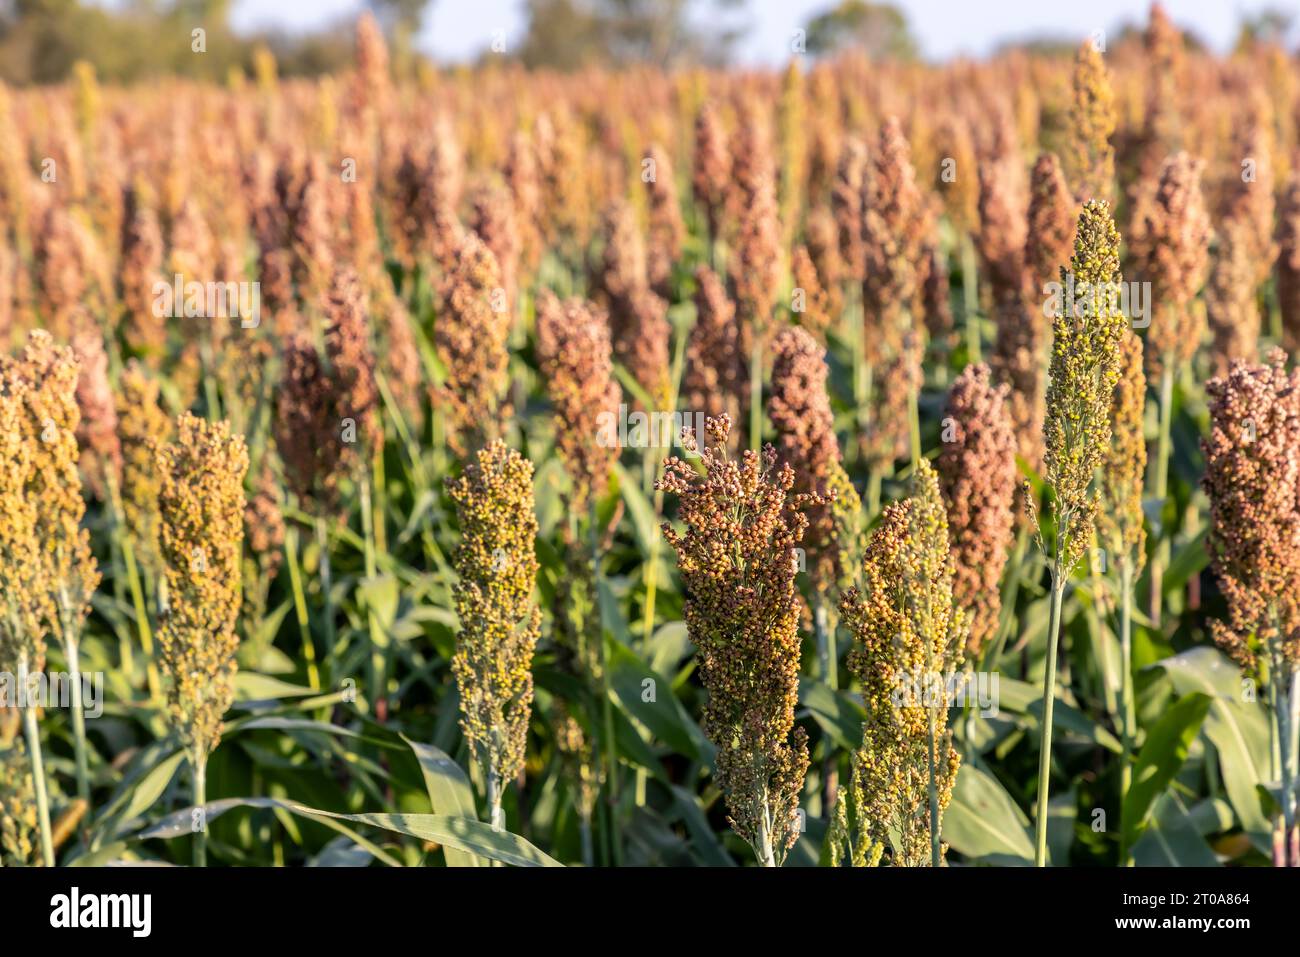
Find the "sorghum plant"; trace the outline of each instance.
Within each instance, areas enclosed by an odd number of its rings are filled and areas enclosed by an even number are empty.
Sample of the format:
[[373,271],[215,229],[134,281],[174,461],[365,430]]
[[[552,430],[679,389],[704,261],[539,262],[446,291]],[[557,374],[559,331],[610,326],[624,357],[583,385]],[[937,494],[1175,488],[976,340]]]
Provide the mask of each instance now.
[[735,308],[718,276],[705,265],[696,270],[696,320],[689,334],[686,347],[686,366],[682,388],[682,398],[686,408],[716,418],[725,414],[734,422],[739,421],[742,397],[748,393],[749,370],[748,363],[750,331],[737,319]]
[[[767,411],[777,433],[777,456],[794,470],[794,494],[808,496],[807,525],[804,538],[820,678],[833,688],[838,686],[838,658],[834,624],[830,618],[831,591],[845,576],[856,553],[853,529],[861,503],[842,465],[827,388],[828,370],[824,350],[803,327],[786,327],[775,336],[771,394]],[[828,756],[824,770],[824,808],[833,806],[837,778],[835,758]]]
[[962,648],[967,640],[965,614],[954,600],[947,520],[936,474],[922,458],[908,500],[887,506],[865,549],[860,586],[851,587],[841,599],[841,614],[856,640],[848,665],[862,682],[867,718],[863,725],[863,745],[854,755],[854,791],[861,791],[856,813],[863,838],[857,843],[876,858],[884,850],[894,866],[941,866],[946,849],[941,839],[942,815],[948,806],[960,759],[947,728],[949,684],[962,661]]
[[1210,499],[1209,552],[1229,610],[1228,622],[1210,622],[1214,639],[1247,673],[1265,685],[1279,750],[1283,821],[1281,860],[1288,866],[1297,865],[1295,767],[1289,745],[1300,671],[1300,611],[1295,586],[1300,577],[1300,454],[1300,373],[1286,371],[1286,353],[1274,348],[1265,366],[1234,362],[1227,376],[1208,382],[1212,433],[1201,443],[1207,466],[1203,484]]
[[[168,678],[168,717],[187,751],[194,777],[194,802],[201,815],[206,803],[206,771],[208,758],[220,741],[223,716],[233,701],[239,635],[236,630],[241,602],[241,562],[245,501],[243,482],[249,461],[243,437],[231,435],[226,423],[210,424],[186,412],[178,418],[175,440],[156,449],[156,466],[159,476],[160,546],[168,592],[168,606],[160,621],[158,639],[162,666]],[[206,863],[206,835],[201,817],[194,844],[195,865]]]
[[1011,387],[1008,404],[1015,427],[1019,455],[1034,470],[1041,470],[1043,450],[1042,435],[1045,384],[1050,332],[1049,317],[1043,305],[1049,297],[1047,285],[1059,279],[1059,268],[1072,252],[1076,216],[1074,203],[1055,154],[1040,154],[1032,171],[1024,259],[1024,310],[1016,311],[1005,301],[996,314],[998,322],[989,364],[995,379]]
[[452,588],[460,627],[452,667],[460,694],[461,726],[484,783],[490,823],[501,829],[501,798],[504,785],[521,772],[533,694],[531,659],[540,632],[541,612],[531,601],[538,565],[533,548],[538,528],[533,499],[531,463],[497,439],[478,453],[459,479],[448,482],[448,493],[455,504],[462,537],[454,559],[459,582]]
[[985,644],[997,632],[1001,607],[999,586],[1013,535],[1015,494],[1017,482],[1013,428],[1007,408],[1009,391],[1005,385],[994,386],[987,365],[968,366],[950,390],[942,426],[943,446],[936,465],[946,505],[954,570],[953,597],[968,617],[969,633],[965,650],[972,661],[976,663]]
[[[606,664],[598,595],[602,550],[596,504],[605,491],[617,453],[617,442],[609,440],[607,421],[616,416],[622,392],[614,378],[609,329],[602,311],[577,297],[563,302],[545,290],[538,299],[537,336],[538,359],[554,409],[556,444],[570,479],[568,519],[563,528],[564,564],[556,585],[554,627],[564,664],[589,686],[602,708],[590,715],[593,727],[598,717],[613,718],[608,705]],[[589,763],[596,756],[589,740],[578,731],[565,762],[572,766],[584,829],[584,848],[589,844],[590,811],[580,799],[585,789],[603,780],[617,782],[608,723],[602,751],[607,763],[603,773]]]
[[695,119],[694,130],[695,149],[692,176],[693,196],[705,215],[712,265],[718,269],[718,246],[721,233],[730,176],[730,155],[726,132],[712,104],[704,103],[700,108]]
[[90,544],[89,531],[81,526],[85,508],[79,471],[77,432],[81,418],[76,396],[81,366],[71,349],[55,345],[48,333],[39,329],[31,334],[14,371],[27,384],[23,392],[26,415],[22,422],[22,435],[30,447],[31,463],[26,489],[36,506],[36,534],[42,545],[39,558],[44,564],[43,580],[49,594],[49,631],[59,636],[68,665],[79,797],[89,797],[89,771],[82,706],[79,655],[81,634],[100,575]]
[[1046,863],[1046,837],[1052,725],[1062,600],[1068,579],[1092,542],[1098,500],[1093,476],[1106,457],[1111,438],[1111,409],[1114,389],[1121,371],[1120,346],[1128,323],[1119,305],[1119,236],[1106,201],[1091,200],[1084,207],[1078,221],[1073,258],[1061,271],[1061,286],[1073,289],[1073,301],[1062,301],[1054,319],[1045,426],[1044,481],[1051,491],[1052,532],[1050,545],[1042,544],[1051,568],[1051,603],[1044,691],[1037,811],[1035,863],[1040,867]]
[[[1142,341],[1131,329],[1121,339],[1120,373],[1114,392],[1111,413],[1111,443],[1102,467],[1097,518],[1098,539],[1118,575],[1121,660],[1122,741],[1125,751],[1120,783],[1121,807],[1131,782],[1131,759],[1135,744],[1137,721],[1133,674],[1132,631],[1133,588],[1145,562],[1145,532],[1142,499],[1146,466],[1144,415],[1146,392]],[[1121,847],[1121,860],[1127,863],[1127,847]],[[1121,841],[1127,832],[1121,828]]]
[[762,454],[746,449],[738,463],[726,455],[730,418],[706,419],[706,436],[713,447],[702,447],[703,475],[678,457],[668,457],[658,485],[679,498],[679,518],[685,527],[682,533],[665,523],[663,536],[676,551],[687,594],[685,615],[688,631],[701,656],[701,676],[709,695],[703,719],[704,730],[717,746],[716,777],[726,797],[731,827],[752,846],[760,866],[779,866],[799,835],[796,814],[808,764],[807,734],[793,724],[799,665],[798,605],[795,551],[808,524],[803,510],[822,501],[792,494],[795,476],[788,464],[778,467],[774,448],[767,446]]
[[908,445],[907,436],[910,431],[913,463],[919,458],[919,427],[916,410],[924,336],[909,309],[922,276],[919,271],[927,228],[928,213],[917,185],[909,148],[897,118],[891,117],[881,126],[878,147],[865,182],[862,225],[865,271],[863,282],[863,308],[874,324],[863,339],[870,343],[868,361],[890,388],[881,388],[873,423],[880,457],[892,462]]
[[[38,513],[36,499],[28,493],[33,463],[26,427],[28,384],[12,363],[0,369],[4,394],[0,395],[0,451],[8,466],[0,472],[0,591],[4,601],[0,632],[0,671],[17,676],[21,690],[27,689],[29,676],[38,675],[44,669],[47,629],[53,614],[48,586],[48,570],[38,533]],[[21,709],[26,743],[26,773],[8,771],[10,761],[5,760],[6,774],[18,773],[28,780],[8,780],[11,789],[21,789],[31,802],[22,811],[21,818],[28,821],[28,833],[38,830],[41,859],[46,866],[54,866],[47,788],[44,772],[36,706],[29,702]],[[6,853],[16,854],[20,835],[6,831]],[[19,702],[5,702],[0,710],[6,713]]]
[[447,418],[447,441],[456,456],[466,456],[486,442],[503,434],[511,410],[505,394],[508,382],[508,341],[512,317],[496,259],[488,247],[472,232],[458,245],[442,290],[442,301],[434,331],[434,344],[446,375],[437,393],[438,401]]
[[1110,142],[1116,126],[1114,95],[1100,51],[1092,39],[1083,42],[1076,55],[1073,78],[1073,101],[1070,116],[1071,135],[1076,146],[1065,151],[1063,157],[1066,177],[1073,187],[1078,200],[1085,203],[1094,199],[1109,200],[1112,194],[1114,179],[1114,151]]
[[538,300],[537,335],[538,358],[553,408],[557,447],[572,484],[570,503],[574,515],[585,515],[592,499],[603,492],[617,454],[617,444],[601,441],[603,419],[617,414],[621,391],[613,376],[609,327],[602,313],[586,301],[575,298],[562,302],[544,289]]
[[1236,359],[1251,362],[1257,357],[1261,322],[1256,296],[1255,279],[1258,262],[1253,257],[1249,228],[1239,219],[1231,218],[1224,221],[1217,233],[1217,240],[1205,292],[1206,314],[1213,338],[1212,354],[1213,372],[1218,377],[1225,376]]
[[[1181,151],[1165,161],[1153,198],[1143,203],[1135,219],[1132,241],[1137,272],[1150,283],[1153,312],[1148,333],[1149,349],[1146,358],[1150,376],[1159,380],[1159,436],[1151,483],[1153,495],[1162,505],[1167,499],[1175,375],[1187,367],[1198,350],[1204,331],[1204,316],[1195,300],[1206,276],[1211,228],[1200,190],[1200,177],[1204,164]],[[1163,570],[1168,560],[1168,535],[1162,535],[1150,567],[1150,615],[1158,623],[1161,611]]]

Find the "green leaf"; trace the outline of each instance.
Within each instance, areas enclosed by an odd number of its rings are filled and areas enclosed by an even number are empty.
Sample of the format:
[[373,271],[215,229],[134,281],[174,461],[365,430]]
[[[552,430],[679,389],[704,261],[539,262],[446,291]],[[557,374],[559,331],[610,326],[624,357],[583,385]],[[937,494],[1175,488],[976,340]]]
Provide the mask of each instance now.
[[[204,809],[204,820],[208,825],[228,811],[241,807],[279,810],[302,815],[304,810],[301,805],[273,798],[225,798],[207,802]],[[135,835],[134,841],[153,840],[170,840],[193,832],[193,807],[187,807],[166,816],[147,829]],[[389,866],[398,867],[402,866],[401,862],[353,829],[327,816],[327,812],[312,812],[312,819],[325,826],[349,838],[376,858]]]
[[621,494],[633,523],[633,528],[642,554],[649,554],[651,543],[658,533],[658,521],[654,507],[644,493],[638,481],[621,465],[616,465],[615,469]]
[[[469,780],[462,769],[449,755],[432,745],[415,742],[403,735],[403,739],[410,747],[420,765],[433,813],[468,818],[477,818],[477,813]],[[487,862],[472,853],[447,845],[444,852],[448,866],[489,866]]]
[[275,700],[283,698],[305,696],[319,693],[310,688],[287,683],[276,678],[254,672],[241,671],[236,674],[235,685],[237,699],[246,701],[253,700]]
[[381,630],[386,634],[391,628],[396,619],[400,598],[400,586],[396,577],[391,575],[380,575],[362,579],[357,586],[356,592],[364,608],[374,614]]
[[177,769],[187,757],[185,750],[177,750],[140,777],[138,782],[129,793],[129,798],[114,812],[105,819],[111,836],[116,836],[122,827],[152,808],[172,780]]
[[1138,866],[1220,867],[1217,857],[1201,835],[1194,818],[1177,794],[1168,791],[1157,799],[1149,825],[1132,850],[1134,863]]
[[942,836],[953,848],[971,860],[985,859],[988,863],[1031,865],[1034,859],[1034,849],[1028,829],[1028,820],[997,780],[977,766],[963,766],[957,774],[949,807],[943,817]]
[[832,689],[825,683],[805,677],[799,677],[799,701],[809,712],[822,730],[842,749],[852,751],[860,747],[862,742],[862,725],[866,715],[864,709],[846,693]]
[[683,660],[690,654],[692,647],[685,621],[671,621],[660,626],[646,645],[647,662],[653,670],[662,673],[678,668]]
[[[1054,703],[1053,716],[1054,730],[1079,736],[1116,754],[1124,752],[1121,743],[1106,729],[1063,700],[1058,693]],[[1036,728],[1041,721],[1042,703],[1042,693],[1040,689],[1026,682],[1000,675],[998,687],[998,702],[999,708],[1031,719],[1032,726]]]
[[682,787],[673,785],[671,791],[691,839],[693,847],[707,866],[735,866],[735,862],[725,850],[721,842],[713,831],[696,795]]
[[1238,667],[1216,648],[1197,647],[1156,663],[1149,668],[1165,670],[1178,695],[1196,691],[1211,695],[1214,701],[1204,725],[1204,733],[1218,752],[1225,791],[1241,825],[1257,849],[1268,855],[1272,850],[1272,828],[1261,807],[1256,785],[1268,781],[1269,743],[1268,719],[1259,704],[1247,704],[1242,699],[1242,676]]
[[332,735],[359,738],[363,736],[357,732],[341,726],[314,720],[281,716],[266,716],[234,723],[227,728],[227,737],[237,731],[254,730],[312,731]]
[[[654,739],[679,754],[701,763],[712,763],[714,748],[672,692],[670,683],[652,669],[626,647],[616,642],[610,642],[611,652],[609,661],[611,690],[617,702],[649,730]],[[653,700],[644,700],[647,691],[653,691]],[[653,682],[647,689],[646,680]]]
[[1148,733],[1146,741],[1135,763],[1131,785],[1123,801],[1122,822],[1126,845],[1133,848],[1141,834],[1156,798],[1165,791],[1185,762],[1192,743],[1199,732],[1212,703],[1212,698],[1200,692],[1193,692],[1180,698]]
[[365,824],[477,854],[514,866],[563,866],[521,837],[507,831],[499,831],[480,821],[460,816],[429,814],[340,814],[293,806],[295,812],[312,819],[331,818]]

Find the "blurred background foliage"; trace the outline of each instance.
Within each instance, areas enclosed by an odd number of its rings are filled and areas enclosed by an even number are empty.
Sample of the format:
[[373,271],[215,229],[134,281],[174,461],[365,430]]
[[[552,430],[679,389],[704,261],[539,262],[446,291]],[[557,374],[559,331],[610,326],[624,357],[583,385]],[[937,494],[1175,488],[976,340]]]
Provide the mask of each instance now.
[[[78,60],[91,63],[102,82],[131,82],[154,76],[174,75],[221,82],[235,69],[253,75],[259,49],[270,49],[282,76],[316,76],[348,70],[352,62],[352,14],[314,31],[265,30],[239,33],[230,26],[232,0],[121,0],[112,3],[81,0],[0,0],[0,80],[17,86],[64,81]],[[512,38],[504,55],[528,67],[565,70],[641,62],[665,68],[685,63],[719,66],[729,63],[755,12],[750,0],[518,0],[527,20],[522,37]],[[894,4],[867,0],[830,0],[803,25],[806,53],[824,57],[854,49],[874,60],[910,60],[920,58],[920,46],[904,11]],[[437,5],[437,0],[367,0],[366,5],[384,28],[397,76],[413,76],[423,58],[413,42]],[[1295,13],[1278,7],[1240,13],[1237,48],[1284,39],[1294,23]],[[1016,47],[1042,55],[1071,55],[1074,39],[1029,36],[1006,42],[997,52]],[[194,29],[205,30],[205,55],[194,56]],[[1124,25],[1113,38],[1120,43],[1141,29],[1136,23]],[[1204,46],[1196,36],[1185,36],[1191,50]]]

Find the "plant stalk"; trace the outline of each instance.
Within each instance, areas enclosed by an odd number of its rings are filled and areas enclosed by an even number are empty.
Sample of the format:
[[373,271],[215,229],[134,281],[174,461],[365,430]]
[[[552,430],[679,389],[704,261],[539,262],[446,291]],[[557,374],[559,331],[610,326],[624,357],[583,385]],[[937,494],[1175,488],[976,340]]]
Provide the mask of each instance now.
[[1037,804],[1035,862],[1038,868],[1046,865],[1048,809],[1050,777],[1052,728],[1060,625],[1064,586],[1058,530],[1057,554],[1052,571],[1052,589],[1050,611],[1046,668],[1044,682]]
[[982,361],[982,349],[978,310],[978,280],[975,247],[969,233],[963,233],[960,242],[960,250],[962,270],[963,311],[968,357],[968,363],[975,364]]
[[[1136,714],[1133,675],[1132,642],[1133,570],[1131,561],[1124,560],[1120,570],[1120,615],[1122,740],[1123,750],[1120,774],[1120,801],[1121,815],[1131,784],[1132,770],[1136,733]],[[1120,849],[1120,861],[1122,866],[1132,866],[1131,854],[1126,841],[1127,832],[1121,816]]]
[[[1163,514],[1168,492],[1168,473],[1171,448],[1173,379],[1172,356],[1166,354],[1163,358],[1163,368],[1160,381],[1159,412],[1159,429],[1153,479],[1153,494]],[[1150,617],[1154,626],[1159,627],[1162,609],[1163,584],[1162,580],[1169,553],[1169,529],[1163,528],[1163,520],[1159,529],[1159,538],[1150,563],[1150,594],[1149,605]]]
[[618,759],[614,727],[613,708],[603,618],[600,608],[599,592],[601,572],[597,511],[594,499],[589,514],[594,610],[600,624],[598,641],[604,746],[603,750],[608,788],[607,803],[610,847],[612,863],[616,867],[622,864],[622,850],[620,830],[618,820],[619,794]]
[[[44,866],[53,867],[55,863],[46,784],[43,765],[39,729],[35,708],[29,704],[23,708],[23,721],[37,810],[40,846]],[[21,688],[29,688],[27,662],[23,659],[19,666]]]
[[207,757],[192,754],[191,759],[193,772],[194,808],[198,815],[195,821],[193,856],[193,866],[200,868],[206,867],[207,853],[206,778]]
[[90,793],[85,719],[83,707],[83,690],[79,659],[79,643],[65,628],[64,643],[64,651],[69,671],[70,693],[70,705],[74,742],[75,774],[78,797],[89,803]]
[[[297,526],[290,523],[286,531],[285,550],[296,617],[298,624],[304,657],[307,663],[309,684],[316,673],[314,641],[312,637],[302,578],[299,537]],[[318,673],[314,680],[319,684]]]

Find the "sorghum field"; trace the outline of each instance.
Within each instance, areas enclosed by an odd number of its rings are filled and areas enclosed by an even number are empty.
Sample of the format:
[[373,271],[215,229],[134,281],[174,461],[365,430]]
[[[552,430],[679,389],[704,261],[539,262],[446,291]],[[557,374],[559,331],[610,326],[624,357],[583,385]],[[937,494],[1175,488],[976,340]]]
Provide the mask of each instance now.
[[1300,66],[1280,45],[1260,41],[1217,56],[1198,48],[1155,6],[1142,32],[1080,38],[1070,55],[1022,50],[942,65],[794,54],[785,70],[590,68],[564,74],[498,61],[398,75],[375,19],[358,20],[351,69],[317,79],[281,77],[269,50],[223,84],[178,79],[118,86],[82,62],[62,84],[0,89],[0,860],[5,866],[131,863],[291,866],[1283,866],[1300,864],[1296,803],[1300,722],[1300,378]]

